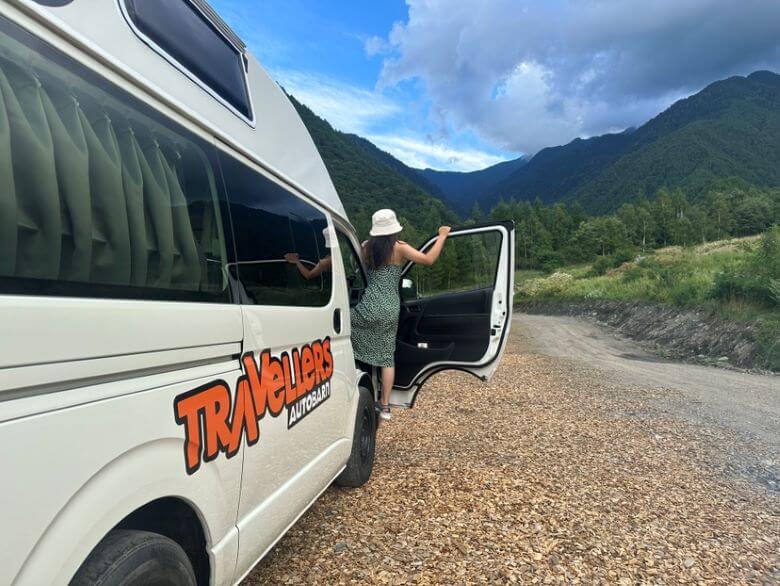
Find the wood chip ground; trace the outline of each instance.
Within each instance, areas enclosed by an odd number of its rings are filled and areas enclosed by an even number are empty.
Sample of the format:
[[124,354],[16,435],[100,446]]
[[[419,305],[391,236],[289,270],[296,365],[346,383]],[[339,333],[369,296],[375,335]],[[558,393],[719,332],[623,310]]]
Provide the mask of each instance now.
[[461,373],[442,373],[427,383],[413,411],[395,411],[392,421],[379,427],[377,456],[372,480],[361,489],[330,488],[244,581],[244,585],[273,584],[467,584],[490,583],[553,584],[780,584],[780,497],[730,473],[727,444],[738,440],[717,429],[701,427],[675,419],[657,408],[656,396],[674,391],[625,387],[602,373],[562,359],[553,359],[529,353],[519,332],[515,333],[497,374],[488,385]]

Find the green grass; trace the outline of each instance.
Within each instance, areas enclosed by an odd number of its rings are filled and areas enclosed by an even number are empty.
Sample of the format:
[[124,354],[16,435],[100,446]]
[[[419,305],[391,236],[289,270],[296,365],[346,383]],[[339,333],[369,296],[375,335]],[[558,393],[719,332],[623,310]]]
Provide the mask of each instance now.
[[540,270],[526,269],[518,269],[515,274],[515,283],[518,284],[527,280],[544,277],[546,274],[545,272]]
[[630,261],[603,272],[605,263],[564,267],[551,275],[532,274],[528,271],[518,271],[516,278],[516,301],[543,300],[596,300],[647,301],[712,311],[727,319],[755,323],[758,328],[760,340],[770,358],[768,362],[780,368],[780,277],[777,273],[780,262],[780,227],[766,233],[763,239],[755,237],[722,241],[689,248],[671,247],[645,255],[637,255]]

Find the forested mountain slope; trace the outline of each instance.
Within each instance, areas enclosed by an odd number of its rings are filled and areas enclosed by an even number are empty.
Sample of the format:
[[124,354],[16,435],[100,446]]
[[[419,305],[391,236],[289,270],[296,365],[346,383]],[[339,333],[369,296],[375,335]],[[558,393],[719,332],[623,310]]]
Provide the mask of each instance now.
[[713,190],[735,185],[743,190],[752,185],[763,188],[780,186],[780,75],[761,70],[746,77],[733,77],[711,84],[697,94],[679,101],[641,127],[614,134],[575,140],[566,145],[543,149],[529,160],[520,158],[470,173],[413,169],[362,137],[334,130],[328,123],[291,98],[319,148],[335,184],[355,225],[365,234],[372,211],[381,207],[394,207],[412,228],[427,233],[443,222],[458,222],[451,209],[466,218],[476,200],[486,214],[501,200],[540,200],[545,203],[576,202],[591,214],[611,213],[641,194],[652,196],[661,188],[681,189],[691,201],[697,201]]
[[289,96],[310,133],[322,157],[352,222],[363,237],[367,236],[372,213],[381,208],[393,208],[405,226],[404,238],[412,242],[421,239],[434,231],[441,224],[457,222],[456,216],[441,200],[423,190],[420,186],[374,155],[368,153],[365,146],[357,143],[354,136],[335,130],[328,122],[317,116],[307,107]]
[[415,171],[435,186],[446,202],[463,216],[467,215],[471,209],[475,201],[479,201],[483,209],[489,209],[494,203],[488,195],[495,192],[496,186],[520,169],[528,162],[523,157],[500,163],[478,171],[466,172],[441,171],[430,169]]
[[544,202],[577,201],[588,211],[599,214],[612,211],[641,193],[653,193],[661,187],[681,188],[694,199],[725,179],[738,179],[752,185],[780,186],[780,75],[760,70],[746,77],[732,77],[712,84],[691,97],[681,100],[636,130],[584,140],[578,139],[564,146],[544,149],[484,198],[487,207],[500,198],[532,199],[539,198]]

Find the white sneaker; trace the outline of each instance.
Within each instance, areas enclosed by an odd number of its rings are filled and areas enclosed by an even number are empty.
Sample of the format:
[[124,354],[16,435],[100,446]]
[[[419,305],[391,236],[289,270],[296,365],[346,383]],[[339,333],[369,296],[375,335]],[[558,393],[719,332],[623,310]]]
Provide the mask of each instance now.
[[380,418],[384,420],[390,420],[392,417],[391,412],[389,407],[384,407],[386,408],[380,408]]

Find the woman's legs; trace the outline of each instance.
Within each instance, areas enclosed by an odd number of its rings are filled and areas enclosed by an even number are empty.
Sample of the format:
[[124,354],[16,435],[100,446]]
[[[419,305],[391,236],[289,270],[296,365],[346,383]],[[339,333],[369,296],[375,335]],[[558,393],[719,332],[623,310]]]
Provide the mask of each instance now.
[[395,369],[394,367],[382,367],[381,372],[381,384],[382,388],[381,399],[381,403],[384,407],[388,405],[394,381]]

